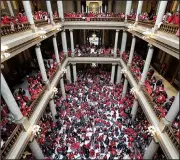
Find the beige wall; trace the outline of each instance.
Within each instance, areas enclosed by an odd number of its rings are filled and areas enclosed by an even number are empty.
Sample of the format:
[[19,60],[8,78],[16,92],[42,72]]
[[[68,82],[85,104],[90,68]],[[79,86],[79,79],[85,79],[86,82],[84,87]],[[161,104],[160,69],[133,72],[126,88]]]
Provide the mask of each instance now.
[[70,12],[74,11],[74,4],[72,0],[67,0],[63,1],[63,8],[64,12]]
[[120,12],[123,13],[121,12],[125,13],[126,3],[126,1],[116,1],[115,4],[115,11],[116,13]]

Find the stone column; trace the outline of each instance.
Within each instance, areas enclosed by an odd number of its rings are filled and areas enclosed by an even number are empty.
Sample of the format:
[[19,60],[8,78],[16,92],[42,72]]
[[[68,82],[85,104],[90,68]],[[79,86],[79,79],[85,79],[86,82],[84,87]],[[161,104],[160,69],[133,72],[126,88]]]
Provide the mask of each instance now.
[[132,122],[133,122],[136,116],[138,107],[138,103],[137,99],[134,99],[133,104],[133,106],[131,112],[132,118]]
[[120,55],[122,58],[122,54],[126,49],[127,35],[127,33],[124,29],[123,31],[121,44]]
[[102,45],[105,45],[105,32],[103,28],[102,40]]
[[11,16],[14,16],[14,13],[12,7],[11,2],[8,0],[7,3],[9,11]]
[[127,79],[125,77],[123,88],[122,95],[122,100],[126,95],[127,91],[128,83]]
[[122,73],[121,72],[121,68],[120,64],[118,64],[117,75],[116,84],[117,84],[121,83]]
[[36,29],[34,22],[33,15],[32,16],[32,11],[30,3],[30,1],[22,1],[26,15],[28,19],[28,21],[30,24],[31,28],[33,31],[33,33]]
[[83,32],[84,30],[84,44],[86,44],[86,30],[84,28]]
[[128,1],[126,3],[125,18],[125,22],[127,22],[127,15],[130,15],[132,3],[132,0]]
[[137,10],[135,23],[137,24],[138,20],[139,14],[141,14],[143,3],[143,1],[141,0],[138,2],[138,6]]
[[58,12],[59,16],[60,17],[62,22],[64,22],[64,17],[63,6],[62,1],[60,1],[58,0],[57,3]]
[[153,54],[154,48],[153,46],[149,44],[149,48],[145,63],[143,70],[143,72],[141,76],[141,79],[139,83],[139,89],[143,84],[144,86],[144,83],[146,79],[147,75],[150,65]]
[[66,77],[69,82],[72,83],[71,78],[71,73],[69,63],[67,66],[67,70]]
[[68,56],[68,52],[67,45],[66,33],[65,30],[62,30],[61,35],[62,39],[63,53],[66,57]]
[[56,34],[54,34],[53,39],[53,43],[55,55],[57,63],[58,64],[60,64],[59,54],[58,49],[56,37]]
[[117,56],[117,46],[118,42],[119,30],[116,30],[115,40],[114,49],[114,58],[118,57]]
[[114,84],[115,72],[115,65],[117,64],[112,64],[111,77],[111,78],[110,82]]
[[168,1],[160,1],[159,4],[160,2],[158,12],[156,20],[155,25],[153,29],[153,32],[156,32],[158,28],[159,23],[162,22],[164,14],[165,14],[165,12]]
[[136,39],[136,38],[133,34],[132,39],[131,48],[128,62],[127,66],[128,68],[129,69],[131,65],[133,57],[135,47]]
[[36,45],[35,48],[37,58],[38,62],[42,77],[43,81],[43,83],[47,84],[48,82],[48,80],[45,68],[42,56],[40,47],[40,43]]
[[178,94],[177,94],[173,103],[165,118],[168,122],[172,123],[178,114],[179,112],[179,91]]
[[33,156],[37,159],[45,159],[45,158],[41,149],[35,138],[34,138],[32,142],[29,142],[29,146],[32,152]]
[[77,80],[77,74],[76,67],[76,63],[72,63],[73,70],[73,74],[74,84]]
[[6,103],[8,107],[8,108],[12,114],[15,120],[18,121],[22,119],[23,117],[23,116],[13,96],[4,77],[2,73],[1,74],[1,94]]
[[112,12],[112,1],[110,0],[108,2],[108,12]]
[[50,0],[46,0],[47,10],[50,16],[50,20],[52,25],[55,25],[53,15],[51,4],[51,1]]
[[74,41],[73,34],[73,30],[70,30],[70,34],[71,46],[72,55],[70,56],[74,57]]
[[54,101],[53,97],[51,100],[50,98],[49,104],[50,110],[52,114],[53,120],[55,123],[56,121],[55,117],[57,113],[56,108],[56,106],[54,102]]
[[60,85],[63,99],[66,99],[66,95],[64,85],[64,81],[62,76],[60,79]]
[[144,157],[143,155],[143,159],[152,159],[154,155],[157,151],[159,146],[159,144],[154,141],[154,140],[153,138],[150,144],[145,152]]

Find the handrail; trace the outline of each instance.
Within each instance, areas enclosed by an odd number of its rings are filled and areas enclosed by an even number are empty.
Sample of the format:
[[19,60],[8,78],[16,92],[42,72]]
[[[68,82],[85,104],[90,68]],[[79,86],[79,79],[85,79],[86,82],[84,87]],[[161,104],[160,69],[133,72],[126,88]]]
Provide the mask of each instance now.
[[65,21],[86,21],[87,18],[91,19],[89,20],[92,21],[121,21],[125,20],[119,17],[65,17]]
[[5,158],[11,149],[12,147],[15,143],[19,135],[22,130],[21,126],[19,125],[17,125],[8,139],[5,143],[5,147],[4,148],[1,152],[1,159],[5,159]]
[[20,32],[30,29],[30,24],[28,23],[23,23],[21,24],[14,24],[14,28],[12,27],[11,29],[11,25],[6,25],[8,24],[4,25],[1,25],[1,36],[4,36],[19,32]]
[[165,23],[161,24],[161,25],[159,29],[161,31],[172,34],[176,34],[177,30],[178,32],[179,26],[180,25],[168,24]]
[[[111,54],[91,54],[87,53],[86,54],[82,54],[80,55],[76,54],[73,56],[78,57],[112,57],[115,55]],[[119,57],[119,55],[116,56]]]
[[48,24],[48,20],[35,20],[35,23],[36,27],[42,26],[43,25],[47,25]]

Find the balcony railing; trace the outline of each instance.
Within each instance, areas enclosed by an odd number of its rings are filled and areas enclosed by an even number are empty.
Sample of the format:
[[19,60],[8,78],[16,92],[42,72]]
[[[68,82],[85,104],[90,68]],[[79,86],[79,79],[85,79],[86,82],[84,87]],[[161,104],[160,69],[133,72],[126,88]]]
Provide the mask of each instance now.
[[166,133],[167,133],[174,144],[177,150],[179,151],[180,149],[180,143],[178,138],[176,138],[174,131],[172,128],[173,127],[168,127]]
[[177,30],[178,32],[179,26],[180,25],[168,24],[162,24],[159,29],[161,31],[172,34],[176,34]]
[[115,21],[115,22],[119,21],[123,21],[125,20],[119,17],[65,17],[65,21],[87,21],[88,18],[90,21]]
[[[74,57],[112,57],[115,55],[111,54],[91,54],[87,53],[85,54],[80,54],[82,55],[75,54]],[[120,57],[119,53],[118,55],[117,53],[117,57]],[[70,57],[71,57],[71,55],[67,55]]]
[[9,34],[11,34],[20,32],[25,31],[30,29],[30,24],[28,23],[23,23],[23,25],[21,24],[14,24],[14,27],[13,27],[10,25],[1,25],[1,36],[11,35]]
[[18,124],[14,130],[11,135],[5,143],[5,147],[4,148],[1,152],[1,159],[6,159],[6,157],[10,151],[12,147],[16,142],[16,141],[18,138],[22,130],[21,126],[19,125]]
[[31,109],[27,116],[29,118],[30,118],[34,111],[36,107],[39,103],[42,97],[45,90],[46,90],[46,86],[45,85],[42,89],[42,90],[39,94],[37,98],[34,100],[30,106]]

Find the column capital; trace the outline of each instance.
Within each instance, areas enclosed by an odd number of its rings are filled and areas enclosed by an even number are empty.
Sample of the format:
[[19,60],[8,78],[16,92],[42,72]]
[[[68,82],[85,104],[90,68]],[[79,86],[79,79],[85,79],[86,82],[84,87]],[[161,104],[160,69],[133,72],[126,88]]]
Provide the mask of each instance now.
[[121,30],[116,29],[116,32],[119,32]]
[[74,62],[70,63],[73,65],[76,65],[76,63]]
[[112,66],[114,66],[118,63],[112,63]]
[[55,33],[54,32],[53,37],[56,37],[58,35]]
[[126,32],[125,28],[124,30],[123,28],[123,32]]
[[73,29],[69,29],[70,32],[73,32]]
[[40,47],[41,43],[37,43],[35,46],[36,48]]
[[136,37],[133,33],[132,36],[133,38],[137,38]]

